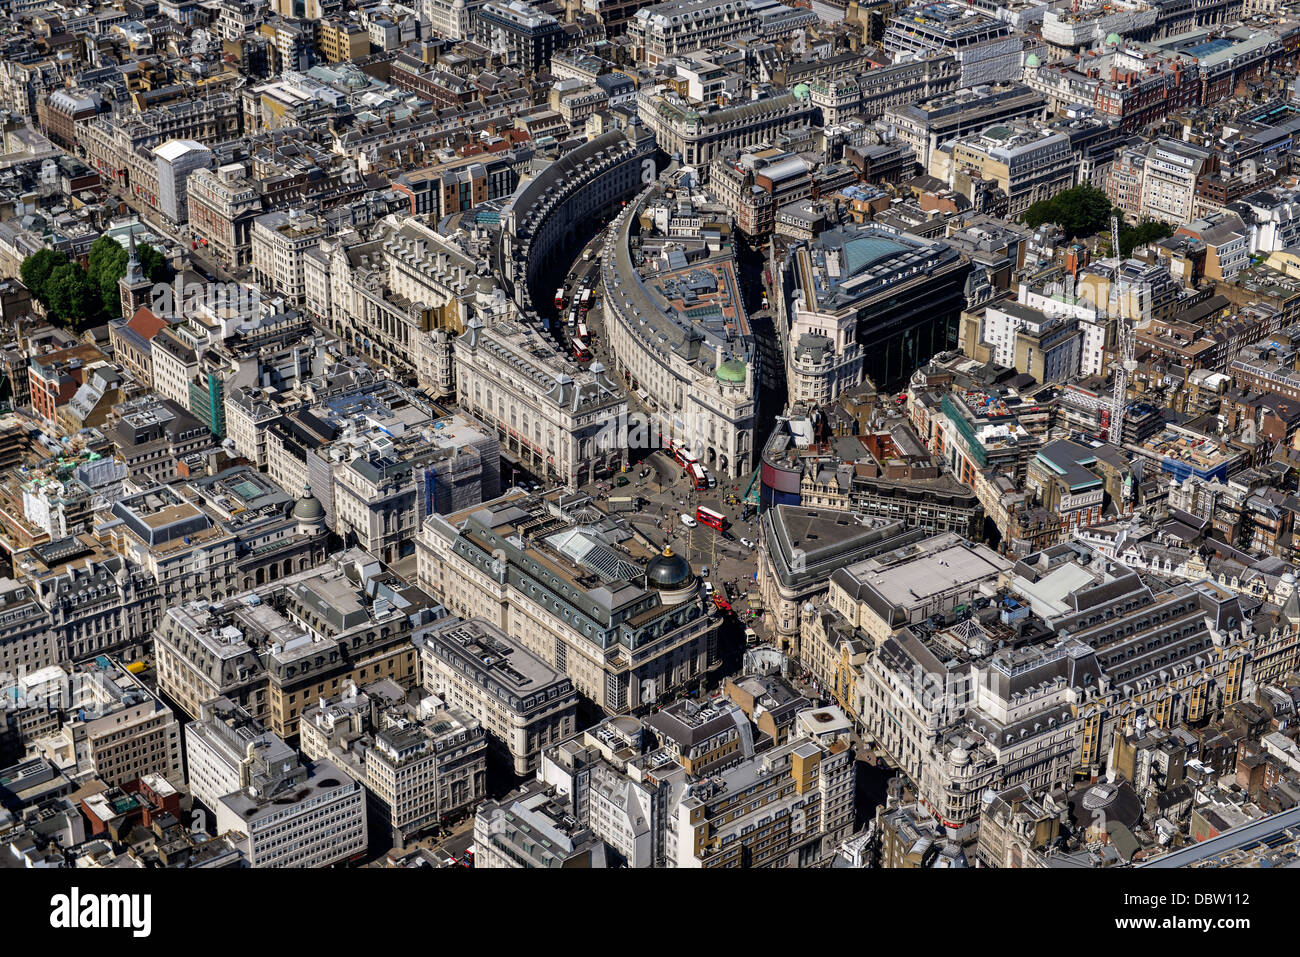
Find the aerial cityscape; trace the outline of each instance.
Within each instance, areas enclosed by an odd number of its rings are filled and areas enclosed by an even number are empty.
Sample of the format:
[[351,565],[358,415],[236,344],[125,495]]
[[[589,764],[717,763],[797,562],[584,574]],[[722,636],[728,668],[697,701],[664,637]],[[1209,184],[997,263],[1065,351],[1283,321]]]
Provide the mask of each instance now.
[[[1206,869],[1300,866],[1300,0],[667,0],[0,0],[0,870],[319,869],[526,869]],[[106,927],[108,910],[65,885],[51,927]]]

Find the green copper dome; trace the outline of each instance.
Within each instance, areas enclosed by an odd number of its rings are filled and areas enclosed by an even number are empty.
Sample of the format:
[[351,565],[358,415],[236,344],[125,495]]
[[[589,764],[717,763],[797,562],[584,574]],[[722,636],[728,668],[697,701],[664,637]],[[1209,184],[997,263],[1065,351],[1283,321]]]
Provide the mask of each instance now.
[[1025,65],[1030,68],[1036,68],[1040,66],[1040,59],[1037,54],[1032,53],[1026,58]]
[[746,378],[746,367],[744,362],[734,359],[728,359],[717,366],[716,377],[723,382],[743,384]]
[[807,101],[810,97],[810,89],[808,85],[804,83],[799,83],[794,86],[792,91],[796,98],[802,101]]
[[326,516],[322,503],[312,494],[309,485],[304,491],[303,497],[297,500],[292,510],[292,518],[300,522],[315,523],[325,520]]
[[1108,34],[1105,41],[1106,45],[1117,45],[1121,42],[1121,38],[1119,34],[1113,32]]

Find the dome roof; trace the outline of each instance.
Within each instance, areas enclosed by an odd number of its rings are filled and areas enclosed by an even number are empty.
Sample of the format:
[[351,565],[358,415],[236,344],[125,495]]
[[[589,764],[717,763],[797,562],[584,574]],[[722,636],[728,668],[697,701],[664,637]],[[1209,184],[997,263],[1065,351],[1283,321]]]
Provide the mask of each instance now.
[[1117,33],[1113,32],[1108,34],[1105,40],[1106,45],[1118,45],[1121,41],[1121,36]]
[[844,278],[850,278],[859,274],[868,268],[880,262],[912,251],[912,247],[904,243],[874,235],[869,235],[852,239],[843,244],[842,251],[844,266]]
[[736,359],[728,359],[718,365],[716,375],[719,380],[724,382],[744,384],[746,377],[746,368],[744,362]]
[[1040,59],[1037,54],[1031,53],[1026,59],[1025,63],[1027,67],[1036,68],[1040,66]]
[[343,81],[348,88],[355,90],[364,88],[370,84],[363,71],[355,70],[344,71]]
[[689,562],[683,557],[674,553],[670,546],[665,546],[664,552],[650,561],[646,567],[646,579],[649,587],[660,589],[675,589],[680,588],[692,582],[694,578]]
[[312,495],[309,487],[307,487],[302,498],[296,502],[292,511],[292,517],[299,522],[319,522],[325,520],[325,511],[319,499]]
[[795,97],[802,101],[807,101],[810,97],[810,89],[808,85],[804,83],[798,83],[793,87],[792,92]]

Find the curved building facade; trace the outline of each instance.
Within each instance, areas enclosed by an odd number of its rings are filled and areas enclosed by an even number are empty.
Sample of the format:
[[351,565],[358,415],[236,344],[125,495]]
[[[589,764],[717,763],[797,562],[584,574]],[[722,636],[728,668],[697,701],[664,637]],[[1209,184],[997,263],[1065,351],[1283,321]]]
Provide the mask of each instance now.
[[[635,122],[625,130],[609,131],[566,154],[524,183],[512,196],[501,237],[500,270],[514,301],[527,315],[535,312],[533,302],[543,300],[554,288],[555,269],[562,272],[568,267],[562,255],[597,232],[642,186],[654,181],[656,173],[656,138]],[[534,286],[540,282],[542,300],[534,296]]]
[[[672,205],[658,189],[649,189],[613,221],[602,261],[603,309],[610,349],[620,373],[658,422],[663,438],[690,449],[705,468],[736,479],[753,471],[757,376],[757,356],[738,288],[734,262],[721,243],[712,249],[710,238],[679,242],[661,236],[652,241],[660,244],[652,255],[647,248],[656,220],[673,215],[665,209]],[[633,243],[643,261],[640,268],[633,258]]]

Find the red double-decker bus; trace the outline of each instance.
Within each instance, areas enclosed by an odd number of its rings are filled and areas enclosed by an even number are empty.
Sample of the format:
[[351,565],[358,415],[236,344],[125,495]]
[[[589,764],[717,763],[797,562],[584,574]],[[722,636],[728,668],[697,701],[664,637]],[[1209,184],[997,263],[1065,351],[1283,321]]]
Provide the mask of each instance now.
[[692,460],[687,466],[686,470],[691,479],[696,490],[705,490],[708,488],[707,479],[707,475],[697,461]]
[[565,291],[563,287],[561,287],[556,290],[554,304],[557,311],[563,309],[565,304]]
[[590,288],[583,291],[583,292],[580,302],[580,309],[583,315],[590,309],[592,300],[591,292]]
[[589,359],[591,356],[584,341],[580,338],[575,338],[572,342],[573,353],[576,360],[580,362]]
[[696,516],[697,521],[710,526],[719,531],[724,531],[726,527],[727,523],[725,516],[718,512],[701,506],[697,507]]

